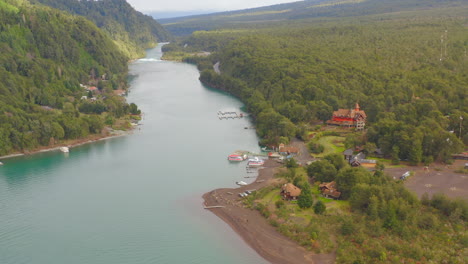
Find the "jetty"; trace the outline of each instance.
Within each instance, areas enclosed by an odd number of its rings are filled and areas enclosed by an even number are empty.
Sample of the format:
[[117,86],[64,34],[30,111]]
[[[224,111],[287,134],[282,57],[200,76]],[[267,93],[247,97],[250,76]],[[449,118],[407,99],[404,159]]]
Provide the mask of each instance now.
[[220,120],[227,119],[233,119],[242,118],[247,115],[241,112],[233,111],[218,111],[217,113],[218,117]]
[[255,156],[262,157],[268,157],[267,153],[256,153],[244,150],[236,150],[230,155],[241,155],[241,156],[245,155],[249,157],[257,157]]
[[223,208],[226,206],[222,206],[219,205],[215,206],[204,206],[204,209],[210,209],[219,208]]

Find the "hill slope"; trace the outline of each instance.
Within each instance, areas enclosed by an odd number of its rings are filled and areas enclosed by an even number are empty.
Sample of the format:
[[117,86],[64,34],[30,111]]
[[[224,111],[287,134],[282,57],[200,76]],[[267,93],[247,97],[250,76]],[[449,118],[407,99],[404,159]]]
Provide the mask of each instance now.
[[128,56],[132,58],[140,57],[144,54],[144,50],[153,46],[158,42],[170,41],[171,35],[157,22],[151,17],[143,14],[135,10],[124,0],[103,0],[99,1],[85,0],[81,1],[71,0],[34,0],[30,2],[41,3],[74,14],[83,16],[95,23],[100,28],[106,32],[117,44],[120,49]]
[[[101,115],[81,115],[78,110],[87,100],[78,100],[87,93],[79,84],[98,84],[102,91],[125,87],[128,57],[121,52],[110,38],[89,21],[82,17],[70,15],[58,10],[43,6],[31,5],[27,0],[0,0],[0,156],[16,151],[27,151],[41,146],[54,145],[59,140],[80,138],[92,133],[100,133],[104,123]],[[91,106],[107,112],[110,117],[117,117],[125,113],[125,102],[110,95],[106,101],[97,102]],[[105,79],[100,79],[103,74]]]
[[159,19],[160,23],[169,31],[176,36],[188,35],[195,31],[237,27],[248,27],[271,26],[272,23],[277,23],[283,21],[291,21],[309,18],[329,18],[348,17],[390,13],[413,10],[424,10],[429,8],[433,8],[453,6],[458,6],[464,3],[460,0],[309,0],[250,9],[184,17],[175,18]]

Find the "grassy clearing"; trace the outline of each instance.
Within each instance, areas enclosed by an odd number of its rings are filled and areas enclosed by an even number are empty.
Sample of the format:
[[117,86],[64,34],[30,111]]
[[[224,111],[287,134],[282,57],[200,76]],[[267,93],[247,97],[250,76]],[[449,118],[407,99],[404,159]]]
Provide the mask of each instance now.
[[322,153],[314,155],[316,157],[321,158],[329,154],[336,153],[342,153],[345,149],[344,142],[345,138],[340,136],[325,136],[320,138],[317,142],[318,143],[324,146],[324,150]]
[[379,162],[384,164],[385,168],[402,168],[407,167],[409,166],[405,164],[401,164],[395,165],[391,163],[393,162],[389,159],[375,157],[369,156],[366,158],[376,160]]
[[[280,187],[270,189],[266,192],[258,193],[256,199],[249,200],[254,208],[254,204],[263,204],[262,208],[266,208],[269,221],[281,233],[298,242],[301,246],[318,253],[326,253],[333,252],[336,248],[334,237],[329,234],[335,231],[339,223],[339,219],[343,214],[349,214],[349,203],[346,201],[337,201],[321,197],[318,186],[313,186],[312,190],[313,194],[313,199],[316,203],[318,200],[322,201],[326,204],[327,210],[324,215],[319,215],[315,214],[313,207],[302,209],[298,206],[296,201],[284,201],[280,195]],[[283,201],[283,203],[278,208],[277,201]],[[330,219],[330,215],[338,218]]]

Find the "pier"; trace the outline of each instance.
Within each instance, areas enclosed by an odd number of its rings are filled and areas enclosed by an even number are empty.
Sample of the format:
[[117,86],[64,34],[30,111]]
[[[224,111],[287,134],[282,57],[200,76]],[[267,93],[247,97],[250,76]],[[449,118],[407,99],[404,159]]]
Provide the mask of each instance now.
[[218,111],[217,115],[220,120],[227,119],[235,119],[240,118],[238,119],[245,117],[243,116],[247,116],[244,113],[240,112],[239,113],[235,111]]
[[223,208],[226,206],[222,206],[218,205],[219,206],[204,206],[204,209],[210,209],[219,208]]

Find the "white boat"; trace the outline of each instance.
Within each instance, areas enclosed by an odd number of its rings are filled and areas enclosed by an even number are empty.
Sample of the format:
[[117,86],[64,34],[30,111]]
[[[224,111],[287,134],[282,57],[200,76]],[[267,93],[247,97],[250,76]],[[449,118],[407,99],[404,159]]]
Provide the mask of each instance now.
[[242,181],[239,181],[235,183],[238,185],[243,186],[248,185],[246,182]]
[[65,152],[63,153],[68,153],[69,152],[69,148],[67,147],[60,147],[60,149],[59,147],[60,151]]
[[248,162],[247,166],[252,167],[259,167],[264,165],[264,160],[260,159],[257,157],[256,157],[252,159],[247,160],[249,161]]
[[246,155],[244,154],[245,155],[237,154],[232,154],[228,156],[228,160],[231,161],[242,161],[246,159]]
[[0,166],[3,165],[2,161],[1,163],[0,161]]

